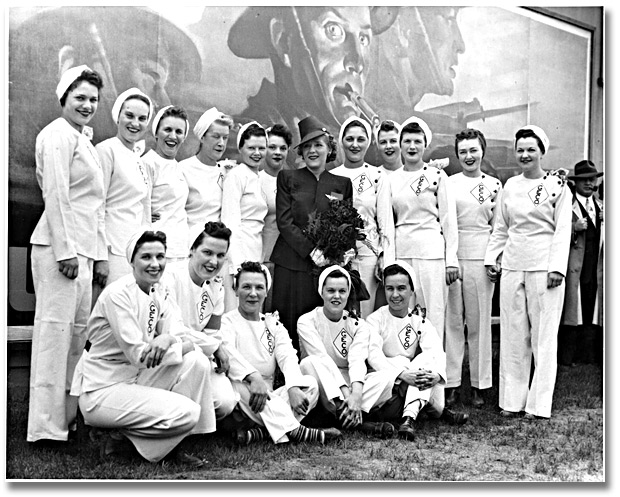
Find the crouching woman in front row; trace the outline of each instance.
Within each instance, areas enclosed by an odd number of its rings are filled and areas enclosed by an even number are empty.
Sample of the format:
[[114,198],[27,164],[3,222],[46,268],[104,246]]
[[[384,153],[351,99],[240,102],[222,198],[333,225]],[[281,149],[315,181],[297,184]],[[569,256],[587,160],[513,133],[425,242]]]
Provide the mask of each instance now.
[[166,235],[161,232],[146,231],[135,235],[129,241],[126,254],[133,271],[105,288],[97,301],[88,323],[87,333],[91,346],[83,355],[76,369],[71,394],[79,396],[79,406],[87,425],[111,430],[102,447],[103,456],[123,450],[129,439],[141,456],[153,463],[165,458],[200,467],[204,462],[177,447],[187,435],[215,432],[215,417],[210,383],[211,367],[209,359],[186,338],[187,330],[180,319],[178,309],[158,283],[164,271],[166,260]]

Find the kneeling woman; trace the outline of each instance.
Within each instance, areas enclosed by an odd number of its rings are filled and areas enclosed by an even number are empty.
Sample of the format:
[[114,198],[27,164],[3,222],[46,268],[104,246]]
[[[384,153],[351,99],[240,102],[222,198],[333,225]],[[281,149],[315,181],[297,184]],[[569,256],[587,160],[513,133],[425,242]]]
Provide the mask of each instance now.
[[[104,289],[93,310],[88,325],[88,339],[91,344],[89,351],[84,353],[76,369],[71,394],[79,396],[79,406],[87,425],[114,430],[103,449],[105,455],[115,451],[124,437],[128,438],[143,457],[152,462],[157,462],[169,454],[188,435],[215,432],[215,418],[210,384],[211,366],[206,356],[197,350],[187,337],[187,330],[178,317],[178,310],[158,283],[165,268],[166,256],[166,236],[160,232],[146,231],[131,238],[127,247],[127,259],[133,270],[133,274],[124,276]],[[176,460],[198,466],[204,462],[177,449],[173,453]]]
[[[265,315],[260,312],[271,283],[271,277],[267,268],[260,263],[245,261],[235,276],[235,288],[239,303],[238,309],[226,313],[222,318],[221,331],[225,341],[231,343],[256,370],[241,381],[233,381],[233,387],[241,397],[239,404],[245,419],[238,420],[242,426],[248,426],[248,420],[258,428],[236,430],[237,442],[246,444],[270,436],[275,443],[294,441],[320,442],[341,436],[337,429],[320,430],[303,426],[299,423],[316,404],[318,399],[318,387],[313,377],[303,375],[299,367],[297,356],[287,330],[272,313]],[[272,388],[276,366],[283,372],[286,383],[274,392]]]
[[[368,357],[369,337],[369,330],[364,320],[352,317],[344,310],[351,288],[351,279],[349,273],[339,266],[334,265],[324,269],[319,278],[318,289],[323,301],[323,305],[300,317],[298,323],[298,330],[302,356],[301,367],[303,373],[314,376],[319,384],[321,406],[335,417],[343,428],[360,428],[365,431],[362,416],[376,406],[380,406],[390,399],[393,383],[389,374],[373,372],[368,373],[366,363]],[[383,427],[379,427],[377,434],[382,434]],[[392,433],[394,428],[389,428],[387,435]]]

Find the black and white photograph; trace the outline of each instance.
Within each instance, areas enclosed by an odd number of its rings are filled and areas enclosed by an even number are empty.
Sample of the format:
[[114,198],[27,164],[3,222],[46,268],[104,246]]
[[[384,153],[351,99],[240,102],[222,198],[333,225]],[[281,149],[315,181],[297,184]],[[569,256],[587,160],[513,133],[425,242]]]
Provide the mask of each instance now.
[[607,151],[606,38],[611,14],[608,6],[366,5],[177,5],[160,1],[146,5],[10,5],[5,7],[3,254],[5,370],[2,479],[13,492],[25,483],[121,482],[404,483],[593,483],[600,491],[611,480],[608,389],[612,356],[607,303],[606,216]]

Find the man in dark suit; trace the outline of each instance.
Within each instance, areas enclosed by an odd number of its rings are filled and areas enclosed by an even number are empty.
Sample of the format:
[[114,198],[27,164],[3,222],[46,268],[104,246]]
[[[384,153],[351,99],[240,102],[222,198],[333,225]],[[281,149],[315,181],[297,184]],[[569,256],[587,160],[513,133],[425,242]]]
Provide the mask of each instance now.
[[[572,231],[571,246],[566,277],[566,288],[563,314],[559,336],[558,358],[559,364],[570,365],[578,360],[589,363],[602,361],[602,321],[599,317],[602,304],[602,293],[603,289],[598,281],[598,274],[602,267],[603,257],[603,205],[594,195],[597,189],[598,178],[603,175],[590,160],[583,160],[575,165],[574,174],[568,177],[574,184]],[[582,354],[577,354],[577,345]]]

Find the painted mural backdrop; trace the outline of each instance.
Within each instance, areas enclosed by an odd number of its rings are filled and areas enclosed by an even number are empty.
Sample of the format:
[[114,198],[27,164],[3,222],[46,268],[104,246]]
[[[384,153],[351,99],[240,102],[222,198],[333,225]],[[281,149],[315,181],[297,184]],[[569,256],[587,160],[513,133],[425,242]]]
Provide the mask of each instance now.
[[[253,119],[266,125],[283,121],[297,134],[297,121],[310,114],[317,116],[337,135],[340,123],[355,113],[374,123],[387,118],[401,122],[415,114],[425,119],[435,134],[427,158],[450,157],[449,174],[459,170],[453,150],[454,134],[467,126],[483,130],[489,143],[484,167],[504,180],[517,172],[511,148],[515,130],[528,123],[540,125],[548,134],[552,143],[544,167],[570,167],[587,155],[590,38],[588,32],[524,9],[487,7],[175,7],[168,4],[164,7],[102,7],[10,8],[9,19],[9,324],[32,320],[34,297],[29,276],[28,240],[44,207],[35,177],[34,150],[36,134],[61,112],[54,91],[60,74],[69,67],[86,64],[103,74],[105,85],[96,117],[92,121],[95,144],[114,135],[117,131],[109,113],[117,94],[135,85],[151,96],[158,107],[174,103],[187,109],[192,125],[205,110],[213,106],[233,116],[238,125]],[[191,133],[178,158],[188,157],[197,151],[197,142]],[[296,152],[290,151],[288,167],[298,167]],[[376,164],[376,152],[371,148],[367,160]],[[235,158],[236,151],[229,147],[227,156]]]

